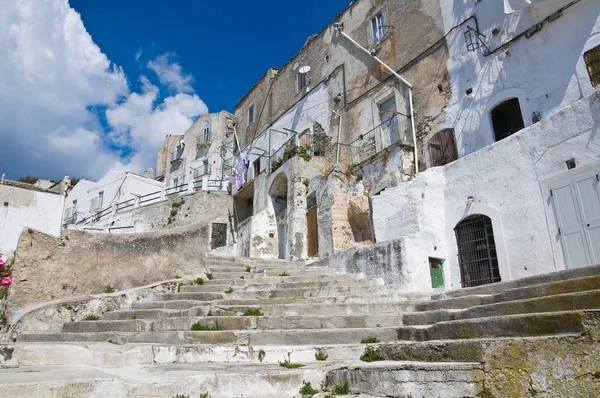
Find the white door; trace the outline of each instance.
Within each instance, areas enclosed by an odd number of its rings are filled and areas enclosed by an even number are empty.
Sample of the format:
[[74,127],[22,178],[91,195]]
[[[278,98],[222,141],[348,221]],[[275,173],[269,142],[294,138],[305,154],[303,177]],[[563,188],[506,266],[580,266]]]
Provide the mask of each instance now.
[[558,224],[560,237],[566,262],[567,268],[573,268],[596,264],[600,263],[600,194],[598,186],[599,175],[596,171],[583,174],[554,185],[550,187],[553,204]]
[[399,140],[399,132],[397,120],[397,111],[395,97],[393,96],[378,105],[381,131],[381,136],[378,140],[376,137],[376,153],[386,148]]

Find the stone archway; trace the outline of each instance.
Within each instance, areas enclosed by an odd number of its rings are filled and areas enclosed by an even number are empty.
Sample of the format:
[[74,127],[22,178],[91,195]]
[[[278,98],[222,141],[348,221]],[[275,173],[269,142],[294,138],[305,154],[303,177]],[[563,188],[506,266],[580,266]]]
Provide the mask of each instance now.
[[277,224],[278,252],[278,258],[283,259],[287,258],[287,226],[288,222],[287,218],[288,206],[288,179],[285,173],[281,173],[276,176],[269,190],[269,193],[273,207]]

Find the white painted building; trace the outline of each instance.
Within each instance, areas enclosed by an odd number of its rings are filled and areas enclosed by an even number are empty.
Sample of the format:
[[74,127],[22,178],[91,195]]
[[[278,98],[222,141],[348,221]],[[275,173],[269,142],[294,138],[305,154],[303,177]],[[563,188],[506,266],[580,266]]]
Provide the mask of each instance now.
[[63,224],[83,224],[88,225],[99,221],[103,218],[109,216],[112,212],[131,207],[140,202],[155,202],[161,200],[161,195],[164,196],[164,183],[132,173],[112,170],[97,182],[89,181],[84,179],[80,180],[67,196],[64,211]]
[[228,175],[231,169],[235,152],[234,135],[235,118],[225,110],[218,113],[202,115],[185,133],[179,140],[173,140],[174,136],[167,136],[165,142],[169,147],[159,150],[159,159],[163,151],[166,155],[166,164],[164,178],[167,194],[190,193],[196,190],[227,190]]
[[28,228],[56,236],[60,236],[63,207],[65,199],[64,192],[53,192],[37,188],[32,185],[13,181],[2,180],[0,184],[0,252],[5,260],[12,256],[17,247],[19,237],[24,230]]

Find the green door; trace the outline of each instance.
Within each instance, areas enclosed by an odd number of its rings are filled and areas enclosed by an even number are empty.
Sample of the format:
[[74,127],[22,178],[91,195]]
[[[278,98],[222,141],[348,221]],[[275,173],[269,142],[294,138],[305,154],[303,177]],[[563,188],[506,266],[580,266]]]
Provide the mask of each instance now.
[[443,260],[434,258],[429,258],[432,288],[438,288],[443,287],[444,283],[443,274]]

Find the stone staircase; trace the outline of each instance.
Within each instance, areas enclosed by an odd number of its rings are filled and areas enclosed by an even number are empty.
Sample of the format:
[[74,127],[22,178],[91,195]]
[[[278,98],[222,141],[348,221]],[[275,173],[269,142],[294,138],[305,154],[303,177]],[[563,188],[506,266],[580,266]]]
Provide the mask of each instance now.
[[[577,362],[568,351],[586,349],[587,360],[561,368],[563,379],[572,373],[575,381],[561,383],[595,395],[570,395],[575,396],[600,396],[600,370],[596,375],[594,367],[600,357],[598,346],[600,317],[600,266],[560,272],[554,274],[454,291],[439,296],[399,293],[401,287],[363,279],[361,275],[337,275],[334,270],[275,260],[257,260],[209,256],[211,279],[204,277],[204,284],[180,285],[177,292],[154,294],[150,300],[134,302],[129,309],[105,312],[101,319],[65,323],[61,333],[21,333],[15,343],[0,344],[0,397],[61,396],[94,397],[173,397],[179,394],[195,398],[207,392],[211,398],[276,398],[299,397],[305,380],[316,390],[323,388],[337,395],[360,394],[364,397],[425,397],[554,396],[562,390],[546,380],[555,368],[543,362],[547,371],[532,376],[532,356],[565,350],[564,362]],[[520,368],[529,376],[515,375],[514,363],[529,358]],[[293,364],[285,368],[279,365],[287,359]],[[591,381],[580,388],[576,380]]]

